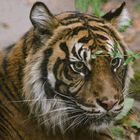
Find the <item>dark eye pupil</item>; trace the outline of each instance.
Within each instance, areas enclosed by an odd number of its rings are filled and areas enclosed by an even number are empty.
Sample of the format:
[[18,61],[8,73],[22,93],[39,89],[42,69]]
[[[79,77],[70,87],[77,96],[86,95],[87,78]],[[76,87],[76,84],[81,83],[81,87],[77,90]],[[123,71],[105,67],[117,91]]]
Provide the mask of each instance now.
[[82,69],[84,66],[85,65],[81,62],[77,62],[76,61],[75,66],[77,69]]
[[72,69],[74,71],[79,74],[80,73],[84,74],[85,75],[89,74],[90,71],[89,70],[86,66],[85,63],[81,62],[71,62],[70,66]]
[[116,59],[113,59],[111,63],[113,67],[114,66],[117,65],[119,62],[118,58],[114,58]]
[[111,61],[111,65],[115,68],[119,67],[121,63],[121,59],[119,58],[115,58]]

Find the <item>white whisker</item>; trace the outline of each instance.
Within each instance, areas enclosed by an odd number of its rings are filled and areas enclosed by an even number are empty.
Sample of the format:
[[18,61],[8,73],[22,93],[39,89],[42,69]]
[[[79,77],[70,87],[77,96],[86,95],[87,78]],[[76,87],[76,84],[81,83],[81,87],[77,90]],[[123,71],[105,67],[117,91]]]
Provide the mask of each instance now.
[[65,107],[67,108],[61,108],[53,110],[50,111],[42,114],[38,115],[39,117],[42,116],[49,114],[50,115],[52,113],[61,111],[65,111],[73,108],[69,107]]

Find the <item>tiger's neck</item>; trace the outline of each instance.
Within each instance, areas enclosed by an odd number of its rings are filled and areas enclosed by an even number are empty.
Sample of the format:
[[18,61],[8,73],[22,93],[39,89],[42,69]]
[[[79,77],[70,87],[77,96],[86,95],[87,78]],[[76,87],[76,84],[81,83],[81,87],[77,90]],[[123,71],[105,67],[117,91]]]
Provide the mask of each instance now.
[[22,87],[23,75],[24,68],[26,63],[25,61],[27,54],[27,49],[30,47],[28,47],[30,43],[28,42],[27,44],[27,39],[26,41],[24,37],[16,44],[14,44],[6,48],[0,52],[0,54],[2,54],[0,58],[1,68],[2,66],[1,72],[5,79],[6,78],[9,82],[13,82],[11,83],[16,87],[18,91],[21,91]]

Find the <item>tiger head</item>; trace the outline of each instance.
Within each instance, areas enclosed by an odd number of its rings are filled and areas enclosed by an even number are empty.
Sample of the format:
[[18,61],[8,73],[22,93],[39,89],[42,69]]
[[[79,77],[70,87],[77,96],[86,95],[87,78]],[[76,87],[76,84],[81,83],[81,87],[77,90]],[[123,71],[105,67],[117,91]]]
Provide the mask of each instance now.
[[[24,70],[24,88],[25,98],[31,101],[29,104],[31,110],[30,112],[36,116],[40,122],[42,124],[51,129],[60,128],[63,132],[72,129],[85,126],[88,129],[97,129],[103,126],[108,126],[121,111],[123,107],[124,99],[128,87],[130,76],[130,65],[124,65],[124,62],[127,58],[126,46],[119,34],[113,26],[115,21],[119,21],[119,18],[122,17],[125,3],[115,10],[111,11],[100,18],[88,14],[76,12],[65,12],[54,16],[42,2],[36,2],[31,11],[30,18],[34,28],[29,32],[32,42],[32,46],[26,59],[26,66]],[[116,57],[111,55],[116,50],[121,56]]]

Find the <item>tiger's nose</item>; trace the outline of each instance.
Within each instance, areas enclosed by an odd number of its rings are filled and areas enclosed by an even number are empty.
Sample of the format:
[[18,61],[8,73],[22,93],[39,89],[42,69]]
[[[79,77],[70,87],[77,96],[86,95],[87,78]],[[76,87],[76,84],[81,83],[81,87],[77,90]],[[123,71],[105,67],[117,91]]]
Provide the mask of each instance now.
[[97,104],[98,104],[106,110],[108,111],[112,109],[117,102],[117,100],[113,99],[104,99],[102,100],[98,99],[96,100]]

